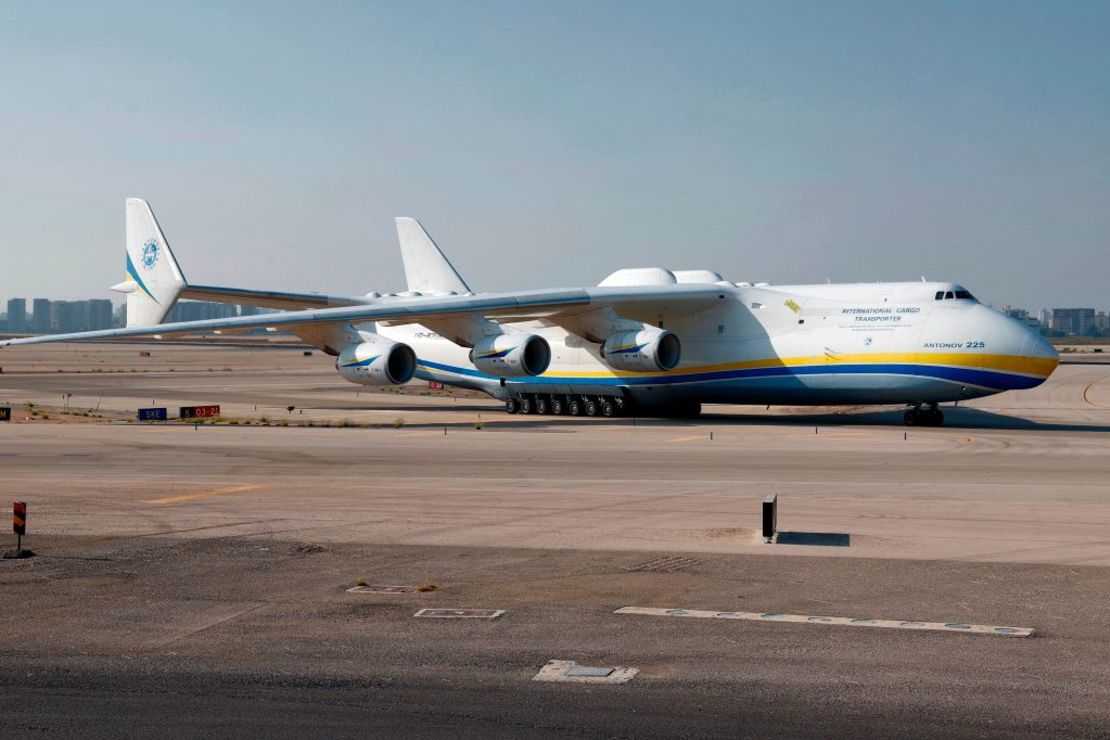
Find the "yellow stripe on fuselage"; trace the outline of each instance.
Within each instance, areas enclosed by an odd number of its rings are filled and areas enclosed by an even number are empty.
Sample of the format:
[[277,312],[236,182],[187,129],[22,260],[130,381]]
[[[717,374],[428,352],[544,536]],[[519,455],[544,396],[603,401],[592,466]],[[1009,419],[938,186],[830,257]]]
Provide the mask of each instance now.
[[662,377],[734,370],[785,367],[857,364],[912,364],[950,366],[1015,373],[1040,377],[1048,377],[1059,363],[1059,359],[1022,356],[970,353],[936,352],[905,352],[901,353],[868,353],[770,358],[740,362],[681,367],[673,370],[644,373],[612,370],[584,371],[549,370],[544,376],[584,378],[635,377],[655,376]]

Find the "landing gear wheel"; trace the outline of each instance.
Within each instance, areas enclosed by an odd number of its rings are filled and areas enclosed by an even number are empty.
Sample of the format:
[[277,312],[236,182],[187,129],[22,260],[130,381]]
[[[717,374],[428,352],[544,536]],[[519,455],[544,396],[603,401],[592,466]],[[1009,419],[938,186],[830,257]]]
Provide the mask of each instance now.
[[615,404],[608,399],[602,399],[600,403],[600,411],[602,416],[607,417],[613,417],[616,411]]
[[908,410],[904,415],[904,423],[908,426],[926,426],[939,427],[943,425],[944,421],[944,414],[939,408],[933,407],[931,408],[916,408]]
[[551,413],[557,416],[565,414],[565,408],[564,403],[560,398],[556,398],[551,400]]
[[529,414],[534,413],[534,404],[532,400],[529,396],[523,396],[520,401],[520,414]]
[[582,413],[582,405],[578,398],[571,398],[567,404],[567,411],[572,416],[580,416]]
[[520,408],[520,404],[518,400],[514,398],[506,399],[505,405],[505,409],[507,413],[511,414],[515,414],[519,412]]
[[585,400],[584,409],[586,416],[592,417],[597,415],[598,411],[598,404],[596,400],[590,398]]
[[535,406],[537,414],[542,415],[547,414],[548,408],[548,402],[546,398],[541,396],[537,397]]

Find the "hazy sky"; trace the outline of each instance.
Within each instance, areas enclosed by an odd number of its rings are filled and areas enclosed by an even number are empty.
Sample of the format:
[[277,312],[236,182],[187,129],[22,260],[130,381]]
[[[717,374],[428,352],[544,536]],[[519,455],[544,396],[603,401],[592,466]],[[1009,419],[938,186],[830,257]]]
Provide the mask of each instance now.
[[98,297],[123,277],[123,198],[149,199],[189,279],[198,283],[351,293],[404,288],[392,216],[417,216],[475,289],[488,290],[593,284],[625,265],[716,269],[732,280],[796,282],[950,279],[962,281],[985,300],[1031,307],[1110,303],[1110,2],[1041,2],[607,3],[545,2],[2,3],[0,12],[0,296]]

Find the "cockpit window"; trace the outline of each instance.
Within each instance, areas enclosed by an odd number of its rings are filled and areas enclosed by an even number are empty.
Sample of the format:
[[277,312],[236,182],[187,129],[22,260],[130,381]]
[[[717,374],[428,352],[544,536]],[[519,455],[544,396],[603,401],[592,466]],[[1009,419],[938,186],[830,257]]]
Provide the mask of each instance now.
[[960,288],[954,291],[936,291],[934,300],[945,300],[962,299],[977,302],[975,298],[970,292],[965,289]]

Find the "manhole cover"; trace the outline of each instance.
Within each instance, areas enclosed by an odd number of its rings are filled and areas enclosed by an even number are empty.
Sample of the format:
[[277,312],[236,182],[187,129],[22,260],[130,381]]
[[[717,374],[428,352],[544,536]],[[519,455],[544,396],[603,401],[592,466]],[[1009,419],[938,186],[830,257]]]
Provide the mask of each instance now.
[[439,608],[428,608],[419,610],[413,617],[424,618],[461,619],[486,619],[490,620],[498,618],[504,614],[506,610],[482,609],[461,609]]
[[702,561],[694,558],[675,556],[668,556],[653,559],[624,569],[631,572],[670,572],[685,571],[696,565],[700,564]]
[[416,592],[416,587],[412,586],[382,585],[363,585],[353,587],[346,590],[348,593],[371,594],[406,594]]

